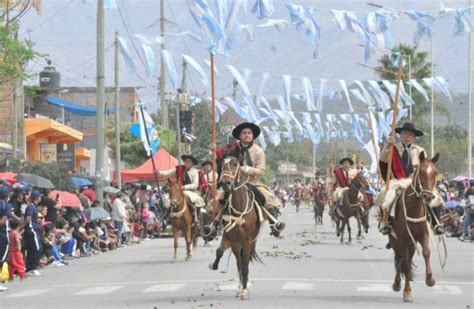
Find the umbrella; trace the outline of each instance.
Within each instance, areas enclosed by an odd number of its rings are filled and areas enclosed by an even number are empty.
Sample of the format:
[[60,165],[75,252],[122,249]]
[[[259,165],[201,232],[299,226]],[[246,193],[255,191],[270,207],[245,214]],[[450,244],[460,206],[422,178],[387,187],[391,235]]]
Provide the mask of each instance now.
[[88,188],[84,190],[84,195],[88,197],[91,201],[95,201],[96,199],[96,193],[93,189],[89,188]]
[[92,221],[95,220],[99,220],[104,219],[108,217],[110,217],[110,215],[104,208],[100,207],[92,207],[94,208],[89,208],[84,211],[84,213],[88,220]]
[[461,203],[459,202],[461,201],[455,200],[451,200],[445,203],[445,205],[446,208],[454,208],[459,207]]
[[459,175],[461,176],[458,176],[452,179],[455,181],[461,182],[467,180],[468,178],[469,177],[465,176]]
[[43,177],[33,174],[25,173],[21,173],[14,177],[17,181],[20,181],[34,187],[42,188],[51,189],[55,187],[53,183],[49,180]]
[[54,200],[58,197],[58,194],[62,205],[68,207],[77,207],[81,206],[81,204],[80,200],[76,195],[66,191],[65,191],[54,190],[49,193],[48,197]]
[[4,173],[0,173],[0,179],[8,181],[11,184],[13,184],[17,182],[15,178],[16,175],[17,177],[17,174],[12,172],[2,172]]
[[76,187],[81,187],[93,185],[92,181],[86,178],[76,177],[71,177],[71,179]]
[[107,188],[106,186],[103,190],[105,193],[116,194],[120,192],[121,191],[116,188],[109,186]]

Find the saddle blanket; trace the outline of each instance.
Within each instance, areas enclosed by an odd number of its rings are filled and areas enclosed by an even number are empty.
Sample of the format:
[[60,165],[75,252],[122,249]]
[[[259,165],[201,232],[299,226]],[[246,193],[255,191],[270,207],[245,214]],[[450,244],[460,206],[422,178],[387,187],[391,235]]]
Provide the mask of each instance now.
[[[337,201],[341,200],[344,193],[345,192],[349,190],[349,188],[347,187],[345,188],[337,187],[334,193],[336,201]],[[359,192],[358,194],[359,200],[363,202],[364,200],[363,194]]]

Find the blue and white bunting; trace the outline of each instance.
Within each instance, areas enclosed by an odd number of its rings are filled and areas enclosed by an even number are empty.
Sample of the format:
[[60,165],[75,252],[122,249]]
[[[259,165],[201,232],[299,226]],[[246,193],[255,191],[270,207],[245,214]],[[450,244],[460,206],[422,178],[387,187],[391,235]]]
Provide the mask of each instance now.
[[212,13],[206,0],[187,0],[188,4],[189,10],[195,22],[213,42],[218,42],[224,35],[224,31],[222,26],[217,21]]
[[226,65],[242,90],[246,96],[251,96],[251,94],[247,84],[245,80],[245,78],[234,66],[230,65]]
[[327,79],[321,78],[320,83],[320,85],[318,97],[316,109],[317,111],[322,112],[323,108],[323,100],[326,87],[327,83]]
[[296,25],[298,31],[304,28],[305,30],[306,39],[310,42],[313,48],[313,58],[317,58],[319,54],[320,41],[321,33],[321,27],[318,22],[315,16],[315,9],[307,7],[304,7],[300,5],[296,5],[291,3],[287,3],[286,6],[288,8],[291,22]]
[[173,62],[172,56],[170,52],[166,50],[163,49],[161,54],[165,65],[165,70],[169,80],[170,80],[172,86],[174,90],[178,89],[177,74],[176,68]]
[[417,11],[413,10],[409,10],[404,13],[417,23],[417,31],[414,36],[414,43],[416,46],[420,42],[421,38],[425,37],[425,36],[430,38],[432,35],[432,31],[433,25],[437,18],[426,12]]
[[257,18],[260,19],[268,18],[272,17],[275,13],[275,9],[274,7],[273,0],[256,0],[251,12],[255,14],[257,14]]
[[121,37],[117,35],[117,40],[120,53],[121,53],[124,58],[125,62],[127,65],[131,73],[135,73],[137,70],[136,65],[132,57],[128,48],[127,41]]
[[283,75],[284,87],[285,97],[285,101],[287,108],[288,112],[292,110],[291,105],[291,81],[292,83],[291,76],[289,75]]
[[155,55],[153,51],[152,47],[146,44],[142,44],[141,47],[143,53],[145,57],[146,67],[146,73],[148,78],[152,78],[154,74],[156,66],[156,62]]
[[417,80],[413,79],[411,80],[409,80],[408,83],[409,84],[415,88],[422,96],[424,98],[425,102],[429,102],[430,100],[427,94],[427,93],[423,87],[423,86],[420,85]]
[[197,72],[204,87],[208,87],[209,86],[209,82],[206,74],[202,66],[194,59],[191,56],[183,54],[182,56],[186,63],[187,63],[193,67],[196,72]]
[[315,111],[316,109],[314,103],[313,90],[310,79],[306,77],[303,77],[302,80],[303,87],[305,95],[306,103],[306,110],[309,111]]

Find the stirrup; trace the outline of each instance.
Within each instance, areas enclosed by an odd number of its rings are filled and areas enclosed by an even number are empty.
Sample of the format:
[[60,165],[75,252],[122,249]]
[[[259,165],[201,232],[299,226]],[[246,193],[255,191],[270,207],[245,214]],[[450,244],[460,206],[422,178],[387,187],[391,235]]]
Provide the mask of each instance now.
[[381,227],[380,232],[384,235],[389,235],[392,231],[391,227],[390,226],[386,226],[382,228]]
[[443,226],[439,225],[437,225],[433,228],[435,235],[441,236],[439,235],[443,235],[445,234],[445,230]]

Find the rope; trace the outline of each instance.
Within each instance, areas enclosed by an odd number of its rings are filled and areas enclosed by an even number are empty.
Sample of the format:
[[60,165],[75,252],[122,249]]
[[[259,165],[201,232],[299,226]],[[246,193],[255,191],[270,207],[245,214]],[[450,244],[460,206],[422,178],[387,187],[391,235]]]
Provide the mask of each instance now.
[[[406,218],[405,222],[406,228],[412,242],[415,247],[417,254],[420,255],[420,252],[416,242],[412,234],[408,224],[408,218],[407,214],[406,209],[405,197],[406,189],[403,191],[402,198],[402,206],[405,218]],[[426,214],[425,215],[426,217]]]

